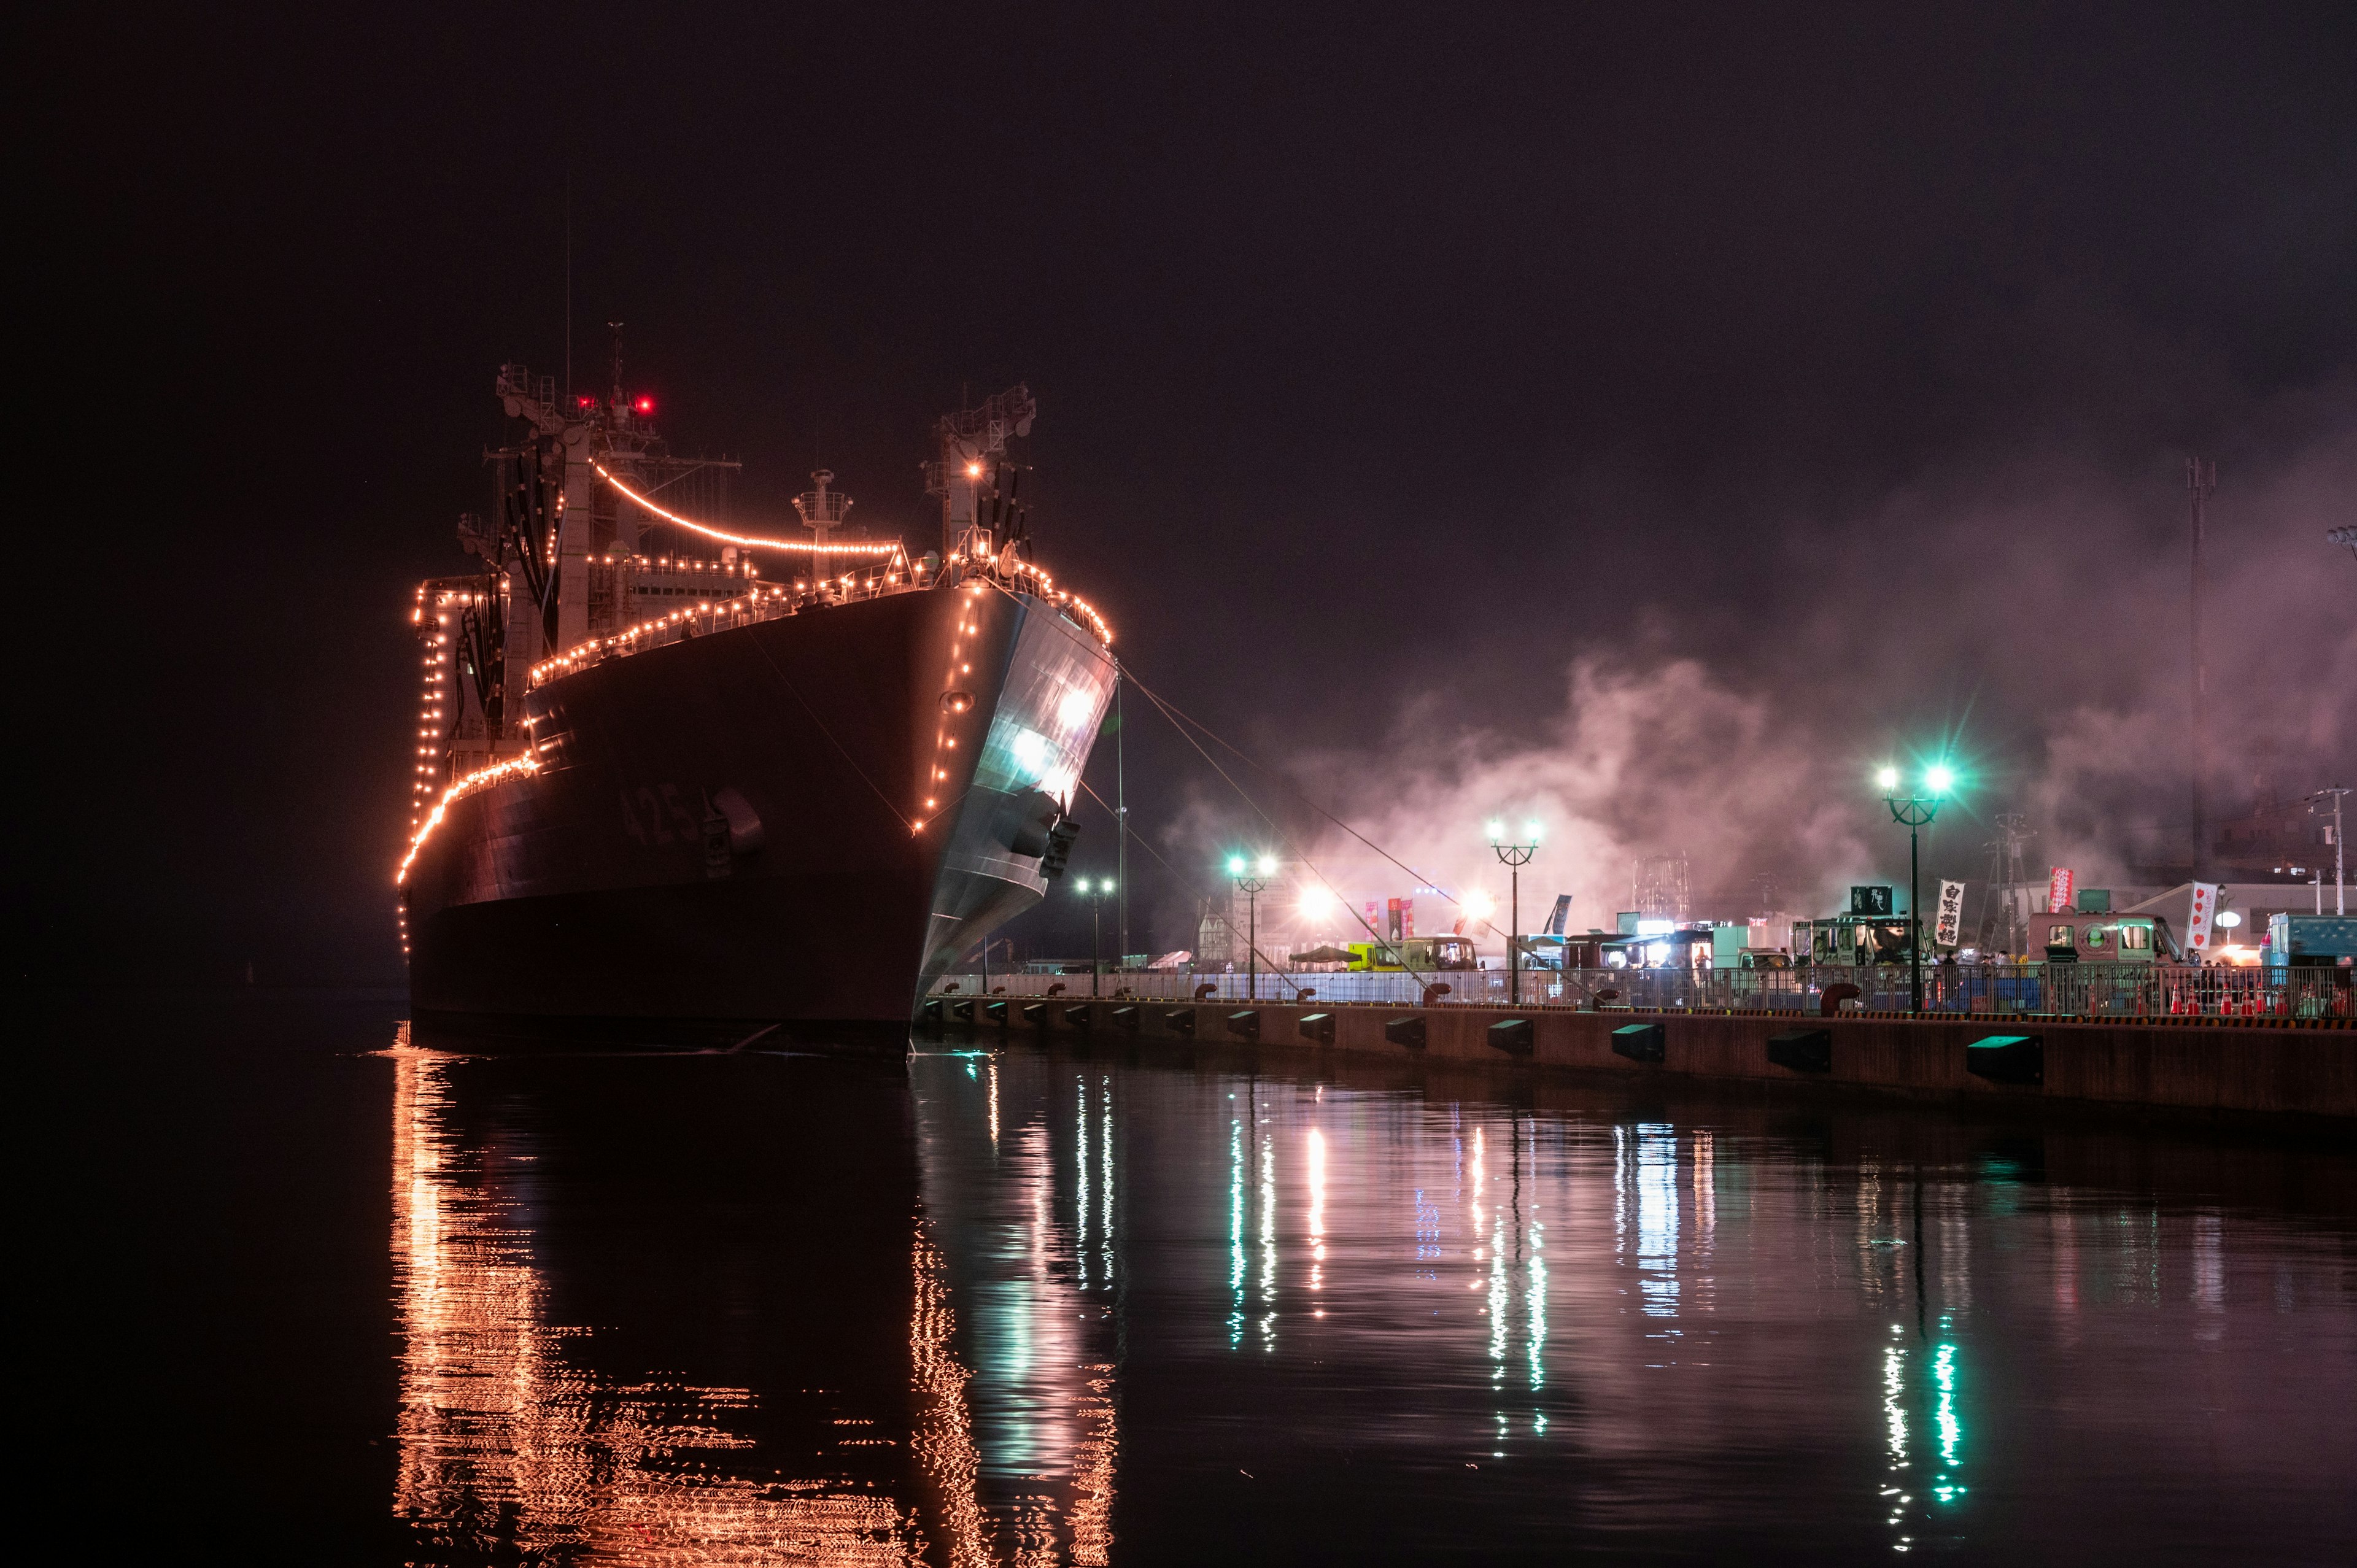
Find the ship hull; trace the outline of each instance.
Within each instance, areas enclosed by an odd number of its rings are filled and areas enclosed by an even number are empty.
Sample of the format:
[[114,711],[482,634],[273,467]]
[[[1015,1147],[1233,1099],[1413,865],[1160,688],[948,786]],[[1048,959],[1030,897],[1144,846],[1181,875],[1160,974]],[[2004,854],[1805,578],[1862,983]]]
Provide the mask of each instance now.
[[783,1035],[904,1039],[921,989],[977,939],[1043,896],[1037,825],[1041,793],[1069,795],[1112,690],[1113,664],[1096,640],[1040,600],[963,586],[905,592],[734,628],[600,662],[543,685],[527,703],[538,768],[456,797],[416,850],[403,886],[414,1006],[425,1026],[518,1034],[616,1024],[645,1036],[686,1027],[700,1039],[778,1024]]

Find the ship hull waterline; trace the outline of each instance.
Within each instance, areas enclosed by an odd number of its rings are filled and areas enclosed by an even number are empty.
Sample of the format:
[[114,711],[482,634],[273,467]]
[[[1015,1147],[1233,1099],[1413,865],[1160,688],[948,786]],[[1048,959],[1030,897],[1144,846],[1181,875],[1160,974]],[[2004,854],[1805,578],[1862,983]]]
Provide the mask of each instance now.
[[414,1011],[421,1030],[476,1036],[623,1038],[708,1045],[774,1026],[773,1037],[901,1050],[920,994],[963,951],[1043,897],[1037,821],[1042,794],[1070,796],[1111,693],[1114,665],[1096,639],[1043,601],[985,585],[893,594],[724,629],[592,665],[535,689],[527,709],[539,767],[457,797],[418,849],[403,886]]

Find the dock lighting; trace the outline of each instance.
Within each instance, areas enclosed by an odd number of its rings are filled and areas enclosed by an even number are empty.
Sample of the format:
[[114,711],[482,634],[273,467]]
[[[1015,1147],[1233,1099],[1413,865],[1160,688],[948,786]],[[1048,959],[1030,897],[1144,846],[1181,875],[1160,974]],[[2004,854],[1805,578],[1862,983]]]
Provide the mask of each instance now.
[[1943,798],[1953,785],[1953,773],[1946,764],[1935,764],[1925,772],[1926,795],[1897,795],[1900,775],[1896,767],[1883,767],[1877,778],[1895,823],[1910,828],[1910,864],[1908,940],[1910,970],[1911,1012],[1918,1015],[1922,1013],[1922,987],[1920,943],[1922,924],[1920,914],[1920,828],[1933,822]]
[[1246,858],[1238,854],[1229,859],[1229,869],[1236,888],[1246,893],[1248,900],[1248,989],[1252,1000],[1257,1002],[1256,897],[1266,886],[1266,877],[1276,869],[1275,857],[1264,854],[1254,863],[1259,875],[1248,875]]
[[1076,881],[1076,890],[1091,900],[1092,922],[1092,997],[1100,995],[1103,970],[1102,949],[1102,899],[1116,891],[1116,883],[1113,877],[1099,877],[1092,881],[1085,876]]
[[1520,940],[1519,932],[1519,869],[1533,858],[1539,843],[1541,824],[1534,820],[1525,823],[1525,842],[1515,843],[1502,843],[1502,823],[1490,823],[1490,843],[1499,860],[1510,869],[1510,913],[1508,937],[1510,969],[1510,1004],[1519,1005]]

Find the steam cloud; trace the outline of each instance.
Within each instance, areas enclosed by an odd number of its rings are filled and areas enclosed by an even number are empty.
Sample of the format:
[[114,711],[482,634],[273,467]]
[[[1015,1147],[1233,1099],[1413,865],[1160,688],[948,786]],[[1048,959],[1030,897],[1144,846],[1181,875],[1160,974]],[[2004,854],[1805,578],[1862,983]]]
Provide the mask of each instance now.
[[[2135,850],[2158,833],[2185,843],[2190,762],[2188,529],[2181,458],[2152,452],[2126,466],[2045,451],[1974,472],[1933,472],[1837,519],[1786,518],[1750,531],[1754,545],[1681,559],[1674,515],[1645,532],[1672,566],[1643,580],[1680,584],[1619,610],[1579,603],[1527,616],[1519,628],[1537,646],[1576,650],[1518,682],[1504,718],[1461,690],[1426,689],[1402,704],[1389,733],[1363,750],[1295,755],[1285,765],[1305,791],[1442,887],[1487,891],[1503,912],[1507,880],[1481,834],[1487,821],[1544,822],[1544,846],[1523,879],[1523,924],[1534,929],[1555,892],[1574,893],[1572,929],[1611,928],[1641,854],[1686,853],[1699,916],[1728,917],[1759,905],[1758,875],[1772,876],[1774,907],[1804,915],[1837,908],[1849,883],[1905,880],[1906,843],[1868,782],[1876,763],[1954,756],[1968,787],[1926,837],[1924,875],[1983,879],[1991,815],[2018,811],[2029,819],[2028,874],[2068,864],[2086,885],[2126,883]],[[2205,616],[2212,697],[2211,822],[2357,776],[2357,562],[2323,538],[2325,528],[2357,520],[2357,410],[2323,417],[2309,404],[2297,436],[2222,459],[2210,518]],[[1413,892],[1413,879],[1342,834],[1301,817],[1292,840],[1349,902]],[[1207,854],[1252,818],[1214,785],[1170,834],[1190,858]],[[1443,929],[1459,911],[1427,910],[1418,900],[1418,929]]]

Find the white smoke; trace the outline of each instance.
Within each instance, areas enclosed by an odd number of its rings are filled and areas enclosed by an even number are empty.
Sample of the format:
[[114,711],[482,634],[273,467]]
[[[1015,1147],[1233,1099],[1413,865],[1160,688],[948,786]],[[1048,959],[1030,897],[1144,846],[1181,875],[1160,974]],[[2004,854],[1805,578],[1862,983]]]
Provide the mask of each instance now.
[[[1629,907],[1633,864],[1640,855],[1684,852],[1696,873],[1789,861],[1810,868],[1817,885],[1791,889],[1812,903],[1872,866],[1864,834],[1873,824],[1857,810],[1854,758],[1828,757],[1782,726],[1767,701],[1734,691],[1689,657],[1639,669],[1589,655],[1572,663],[1560,710],[1534,738],[1452,727],[1439,701],[1422,702],[1406,716],[1376,764],[1360,757],[1311,758],[1300,768],[1312,794],[1345,800],[1343,816],[1427,881],[1455,894],[1480,892],[1505,910],[1509,878],[1486,842],[1486,824],[1498,822],[1513,841],[1535,820],[1542,847],[1523,879],[1525,912],[1566,891],[1574,894],[1574,929],[1611,929],[1613,911]],[[1355,898],[1405,891],[1405,875],[1340,835],[1325,833],[1309,852],[1323,872]],[[1420,929],[1448,924],[1456,910],[1437,919],[1419,906]]]
[[[1728,916],[1759,900],[1753,878],[1771,875],[1773,907],[1805,914],[1836,908],[1850,883],[1905,881],[1907,844],[1869,782],[1876,765],[1954,757],[1967,786],[1926,839],[1924,875],[1984,876],[1990,816],[2018,811],[2034,833],[2029,875],[2069,864],[2087,885],[2127,881],[2133,851],[2160,832],[2186,836],[2190,753],[2186,502],[2174,459],[2154,454],[2126,470],[2047,451],[1972,473],[1929,473],[1838,521],[1788,520],[1750,531],[1757,548],[1657,578],[1691,585],[1628,605],[1586,596],[1569,611],[1590,650],[1532,670],[1503,703],[1437,687],[1409,697],[1388,732],[1362,749],[1283,758],[1303,789],[1414,870],[1414,876],[1340,832],[1290,816],[1291,840],[1350,903],[1411,892],[1416,879],[1505,901],[1506,875],[1485,843],[1484,823],[1543,823],[1542,849],[1523,877],[1523,926],[1534,928],[1556,892],[1574,894],[1572,929],[1611,928],[1641,855],[1684,853],[1702,914]],[[2357,414],[2221,466],[2206,569],[2214,823],[2273,791],[2287,798],[2349,777],[2357,759],[2357,561],[2324,541],[2325,528],[2357,519]],[[1221,843],[1252,821],[1239,802],[1207,792],[1173,841]],[[1524,627],[1533,645],[1566,645],[1555,627]],[[1443,929],[1458,912],[1434,918],[1418,899],[1418,929]],[[1678,519],[1663,519],[1649,536],[1674,540]]]

